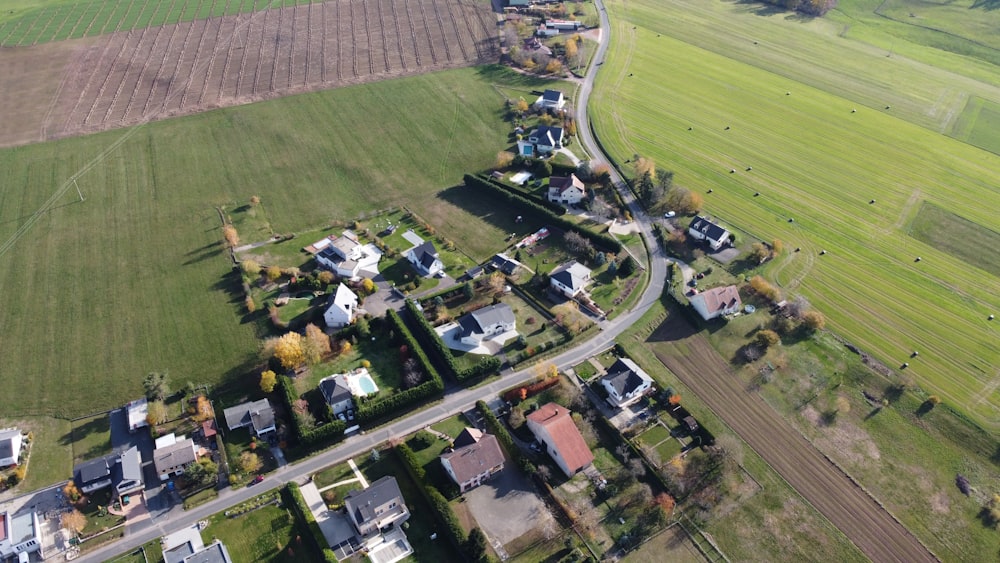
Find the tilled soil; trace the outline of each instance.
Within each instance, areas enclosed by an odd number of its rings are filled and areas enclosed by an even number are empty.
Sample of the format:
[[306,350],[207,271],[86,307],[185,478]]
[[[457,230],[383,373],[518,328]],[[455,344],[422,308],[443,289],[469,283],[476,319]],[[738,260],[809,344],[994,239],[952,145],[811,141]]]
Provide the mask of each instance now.
[[736,432],[800,494],[849,538],[866,555],[875,561],[896,561],[900,562],[937,561],[936,557],[876,500],[826,457],[758,396],[747,390],[737,374],[733,373],[703,335],[696,332],[687,319],[680,315],[671,315],[649,338],[657,357],[668,368]]

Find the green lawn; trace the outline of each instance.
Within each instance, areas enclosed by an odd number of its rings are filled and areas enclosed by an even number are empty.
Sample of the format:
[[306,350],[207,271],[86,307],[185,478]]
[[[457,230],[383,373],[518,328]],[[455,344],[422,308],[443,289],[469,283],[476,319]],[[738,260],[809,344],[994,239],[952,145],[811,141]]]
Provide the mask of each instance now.
[[0,428],[17,427],[25,434],[30,432],[33,438],[25,481],[18,485],[17,491],[26,492],[72,478],[73,463],[73,436],[71,423],[66,420],[47,417],[0,418]]
[[381,332],[372,331],[376,339],[359,339],[348,354],[340,354],[334,358],[311,368],[308,376],[296,378],[296,388],[301,394],[317,388],[320,380],[331,375],[340,374],[362,367],[362,361],[367,360],[371,365],[367,368],[379,389],[378,397],[383,397],[395,392],[402,387],[402,370],[398,347],[388,345],[388,335]]
[[353,471],[347,463],[342,463],[322,470],[313,475],[313,481],[319,489],[329,485],[355,477]]
[[1000,363],[1000,352],[985,317],[1000,308],[1000,277],[985,274],[957,257],[908,237],[908,225],[925,200],[986,229],[996,230],[995,193],[1000,157],[942,135],[965,105],[961,92],[999,100],[995,85],[977,81],[972,62],[953,71],[932,67],[911,68],[869,45],[837,37],[835,25],[826,20],[799,21],[784,14],[758,15],[760,6],[736,3],[641,0],[624,4],[617,0],[610,2],[614,41],[595,93],[594,122],[603,144],[620,163],[638,152],[675,171],[678,184],[705,194],[705,211],[761,240],[782,239],[786,249],[801,248],[770,264],[766,271],[787,293],[802,295],[827,316],[829,327],[891,366],[899,366],[915,348],[922,354],[909,368],[921,385],[994,430],[1000,420],[1000,395],[991,366]]
[[[0,411],[11,418],[22,414],[72,416],[118,406],[140,393],[142,376],[151,370],[168,371],[177,382],[191,379],[213,385],[238,379],[257,358],[258,325],[243,313],[239,284],[221,247],[221,226],[216,206],[239,207],[258,194],[266,208],[268,222],[279,234],[318,227],[404,202],[452,239],[479,248],[479,238],[491,230],[477,220],[478,209],[469,210],[440,191],[460,181],[463,172],[488,168],[507,136],[498,110],[504,99],[490,84],[511,78],[514,83],[535,83],[493,66],[454,70],[297,96],[153,123],[142,127],[0,151],[0,163],[7,179],[0,191],[0,338],[6,343],[0,385],[20,391],[0,395]],[[18,230],[66,178],[93,162],[77,180],[87,199],[82,204],[67,195],[22,233]],[[334,124],[351,135],[330,135],[329,123]],[[415,107],[448,109],[444,111],[411,111]],[[25,378],[24,373],[52,375]]]
[[202,536],[206,544],[216,538],[224,543],[234,561],[303,562],[313,562],[322,560],[322,556],[307,539],[298,542],[296,538],[310,532],[298,529],[295,518],[289,508],[269,505],[234,518],[228,518],[222,513],[215,514],[210,518],[208,527],[202,531]]
[[445,434],[454,439],[466,428],[470,426],[469,422],[462,414],[456,414],[432,425],[433,429]]
[[72,447],[74,463],[78,463],[111,453],[110,430],[110,416],[106,412],[98,415],[72,422]]
[[[982,252],[983,248],[1000,248],[1000,232],[976,224],[931,203],[924,203],[911,224],[911,236],[941,251],[955,255],[966,262],[995,276],[1000,276],[1000,253]],[[967,243],[974,239],[978,244],[971,245]]]

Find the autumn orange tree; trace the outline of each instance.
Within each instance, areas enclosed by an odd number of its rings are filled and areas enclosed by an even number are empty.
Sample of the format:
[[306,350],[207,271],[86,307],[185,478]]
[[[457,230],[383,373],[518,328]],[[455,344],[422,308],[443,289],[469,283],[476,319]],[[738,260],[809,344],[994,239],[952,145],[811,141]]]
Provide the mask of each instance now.
[[305,332],[306,334],[303,343],[303,349],[305,361],[311,365],[318,363],[331,352],[330,338],[324,331],[314,324],[311,323],[306,326]]
[[192,419],[197,422],[208,420],[214,417],[214,410],[209,400],[203,395],[199,395],[197,398],[195,408],[195,413]]
[[86,526],[87,520],[84,514],[78,510],[74,509],[61,515],[60,522],[62,527],[74,534],[79,535]]
[[285,369],[295,369],[304,363],[306,358],[303,342],[301,335],[295,332],[290,332],[278,338],[274,348],[274,355]]
[[228,247],[236,247],[239,243],[239,235],[235,227],[231,224],[227,224],[223,226],[223,233],[224,239]]
[[260,387],[263,392],[267,393],[271,393],[274,389],[277,383],[275,371],[267,370],[262,372],[260,380]]

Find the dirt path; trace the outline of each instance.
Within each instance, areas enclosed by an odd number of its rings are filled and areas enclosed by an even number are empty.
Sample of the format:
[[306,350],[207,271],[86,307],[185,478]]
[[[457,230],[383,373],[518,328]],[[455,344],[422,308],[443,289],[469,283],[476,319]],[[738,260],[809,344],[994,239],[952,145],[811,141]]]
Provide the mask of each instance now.
[[937,560],[915,537],[874,499],[819,451],[758,396],[747,391],[738,375],[734,373],[708,342],[681,314],[671,314],[667,321],[652,334],[648,340],[660,360],[735,431],[798,492],[874,561],[912,562]]

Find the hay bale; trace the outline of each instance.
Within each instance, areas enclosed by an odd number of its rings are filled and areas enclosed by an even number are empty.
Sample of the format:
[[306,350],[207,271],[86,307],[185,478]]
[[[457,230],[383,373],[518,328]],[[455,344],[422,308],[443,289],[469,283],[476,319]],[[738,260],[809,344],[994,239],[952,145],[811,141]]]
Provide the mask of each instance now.
[[852,109],[851,112],[852,113],[856,113],[857,110],[856,109]]
[[736,170],[735,169],[731,169],[730,172],[732,174],[736,172]]

